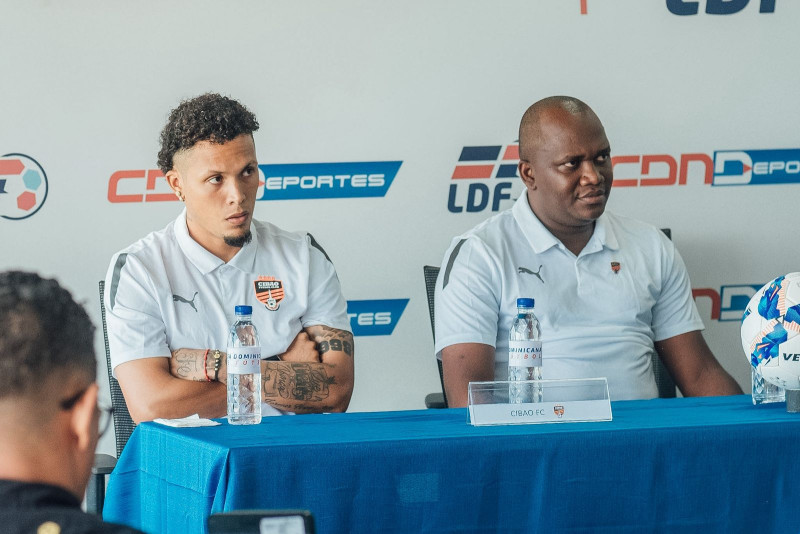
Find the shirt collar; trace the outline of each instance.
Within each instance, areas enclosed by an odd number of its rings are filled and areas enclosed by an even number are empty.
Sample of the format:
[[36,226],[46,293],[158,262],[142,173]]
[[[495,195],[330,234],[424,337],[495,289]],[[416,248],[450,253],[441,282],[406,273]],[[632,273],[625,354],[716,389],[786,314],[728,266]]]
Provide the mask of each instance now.
[[[186,209],[184,209],[175,221],[174,226],[177,241],[182,251],[194,266],[203,274],[208,274],[225,263],[225,262],[204,248],[190,236],[186,220]],[[251,271],[255,260],[258,238],[255,224],[251,221],[250,229],[252,234],[252,240],[246,245],[230,260],[229,264],[247,272]]]
[[[511,210],[514,218],[535,253],[540,254],[555,246],[562,245],[559,239],[552,234],[537,217],[530,206],[527,195],[527,189],[524,189]],[[615,251],[619,248],[616,236],[605,212],[596,220],[593,234],[581,254],[596,252],[606,247]]]

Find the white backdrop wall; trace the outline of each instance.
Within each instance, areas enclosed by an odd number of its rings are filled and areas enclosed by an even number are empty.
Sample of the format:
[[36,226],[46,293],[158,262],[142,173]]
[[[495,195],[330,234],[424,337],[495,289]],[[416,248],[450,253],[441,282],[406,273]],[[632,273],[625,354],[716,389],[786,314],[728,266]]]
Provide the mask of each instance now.
[[[706,14],[715,1],[685,2],[660,0],[340,1],[141,2],[1,0],[4,45],[0,48],[0,154],[23,154],[0,158],[0,268],[32,269],[59,279],[84,302],[99,325],[97,286],[113,253],[176,217],[180,203],[114,196],[147,194],[147,171],[156,168],[157,137],[169,110],[181,100],[210,90],[232,95],[256,112],[262,126],[255,138],[261,164],[402,161],[384,196],[259,201],[255,216],[289,229],[310,231],[332,256],[348,301],[401,300],[393,310],[392,325],[368,325],[385,321],[392,303],[362,302],[360,332],[381,334],[356,337],[356,382],[351,411],[421,409],[425,394],[439,389],[421,267],[439,263],[451,238],[493,214],[494,190],[501,183],[498,209],[507,209],[522,189],[517,178],[495,178],[501,162],[487,161],[491,178],[452,179],[465,147],[513,147],[520,117],[529,104],[547,95],[570,94],[588,102],[603,120],[615,157],[616,182],[608,209],[669,228],[687,264],[710,346],[724,366],[747,389],[750,374],[738,341],[738,316],[753,290],[778,274],[800,269],[791,223],[800,193],[800,150],[796,20],[800,17],[800,3],[787,0],[735,0],[721,3],[741,10],[727,15]],[[469,189],[489,192],[488,207],[467,211]],[[750,151],[715,173],[711,166],[729,150]],[[308,172],[358,174],[359,170],[294,167],[298,178]],[[168,191],[162,179],[153,177],[151,195]],[[730,174],[752,184],[720,187]],[[785,162],[765,175],[760,160]],[[332,190],[288,186],[301,195]],[[680,173],[684,153],[699,159]],[[38,186],[33,158],[48,178]],[[696,15],[676,15],[672,11],[695,8]],[[105,363],[100,361],[100,382],[105,386]],[[764,178],[785,183],[751,185]],[[276,167],[264,167],[265,179],[273,176]],[[34,174],[17,171],[21,160]],[[753,151],[795,148],[783,153]]]

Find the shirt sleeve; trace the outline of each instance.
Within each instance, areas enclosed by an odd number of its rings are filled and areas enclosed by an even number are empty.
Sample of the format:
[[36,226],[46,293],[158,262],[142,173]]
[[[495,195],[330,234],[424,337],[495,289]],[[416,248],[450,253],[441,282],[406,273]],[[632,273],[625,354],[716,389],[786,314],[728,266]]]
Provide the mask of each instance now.
[[437,358],[441,359],[441,351],[450,345],[462,343],[479,343],[496,347],[499,309],[500,272],[498,266],[483,243],[475,237],[469,238],[456,238],[445,255],[436,285],[435,300],[435,349]]
[[346,303],[342,294],[340,283],[333,264],[323,249],[310,235],[306,235],[306,241],[309,248],[309,282],[308,307],[301,320],[303,327],[323,325],[342,330],[352,332],[347,315]]
[[692,331],[704,329],[704,325],[700,317],[692,296],[690,280],[684,263],[673,243],[659,232],[662,240],[662,288],[652,312],[652,328],[655,341],[659,341]]
[[113,258],[106,276],[104,300],[112,371],[121,363],[137,359],[152,357],[169,357],[170,351],[167,341],[165,325],[157,302],[154,296],[154,287],[147,271],[134,255],[126,253],[120,253]]

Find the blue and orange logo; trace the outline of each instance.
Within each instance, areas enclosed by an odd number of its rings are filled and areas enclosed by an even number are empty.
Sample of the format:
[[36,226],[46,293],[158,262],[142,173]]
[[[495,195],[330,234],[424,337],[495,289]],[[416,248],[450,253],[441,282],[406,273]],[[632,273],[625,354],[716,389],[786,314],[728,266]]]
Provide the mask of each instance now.
[[10,220],[21,220],[32,216],[40,210],[46,200],[48,191],[48,183],[46,173],[39,163],[29,156],[17,153],[11,153],[0,156],[0,217]]
[[[260,184],[256,197],[259,201],[307,199],[384,197],[400,169],[402,161],[305,163],[297,164],[259,164]],[[167,185],[162,172],[158,169],[119,170],[111,175],[108,185],[108,200],[112,203],[130,203],[176,201],[176,197]]]
[[[504,200],[512,200],[511,190],[518,175],[517,167],[519,162],[519,147],[517,143],[507,145],[469,146],[463,147],[451,177],[453,181],[449,187],[448,209],[451,213],[472,212],[480,212],[491,206],[492,211],[499,211]],[[494,183],[494,179],[502,180]]]

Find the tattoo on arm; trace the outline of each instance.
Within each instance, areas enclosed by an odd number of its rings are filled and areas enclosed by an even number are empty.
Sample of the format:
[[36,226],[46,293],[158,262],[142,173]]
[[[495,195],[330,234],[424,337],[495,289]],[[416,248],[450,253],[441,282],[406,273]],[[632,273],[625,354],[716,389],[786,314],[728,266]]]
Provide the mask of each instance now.
[[327,398],[330,394],[329,386],[337,384],[334,376],[328,376],[325,365],[321,364],[278,362],[267,362],[265,371],[262,376],[262,391],[265,399],[282,399],[318,402]]
[[323,325],[309,327],[308,332],[310,336],[317,344],[317,349],[320,356],[329,351],[341,351],[351,357],[354,355],[353,335],[349,332],[333,328]]
[[202,373],[202,364],[198,362],[197,358],[187,350],[179,349],[173,353],[172,357],[175,359],[175,373],[178,378],[197,381],[205,381],[204,377],[199,376],[195,373]]

